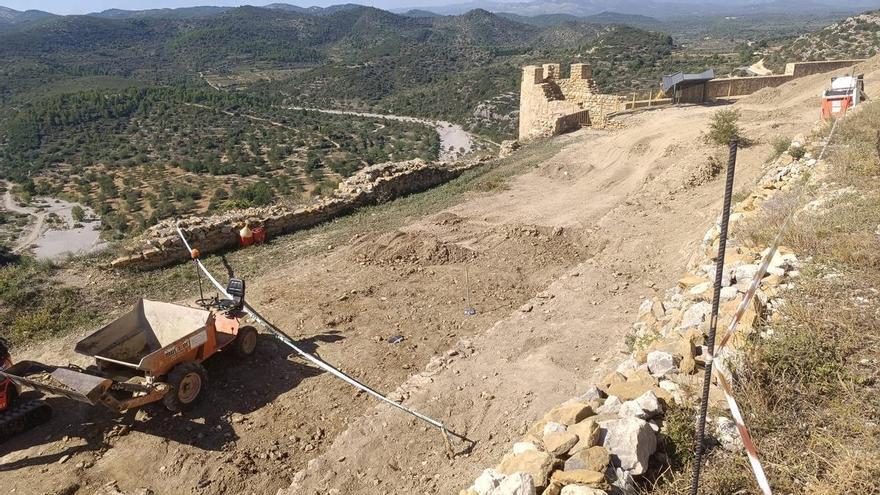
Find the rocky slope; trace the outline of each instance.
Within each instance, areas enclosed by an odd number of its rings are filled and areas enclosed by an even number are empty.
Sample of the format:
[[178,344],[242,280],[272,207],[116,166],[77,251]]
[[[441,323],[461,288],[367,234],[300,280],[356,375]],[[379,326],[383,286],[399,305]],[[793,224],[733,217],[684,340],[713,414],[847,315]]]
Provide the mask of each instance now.
[[[719,237],[718,222],[707,231],[691,270],[661,297],[645,299],[639,307],[631,336],[632,353],[614,370],[579,395],[549,410],[511,449],[495,468],[488,468],[460,495],[594,495],[608,493],[636,494],[681,459],[669,459],[683,446],[674,444],[676,423],[667,422],[664,414],[672,408],[693,408],[699,402],[706,353],[704,338],[709,326]],[[716,358],[716,363],[734,363],[747,341],[756,338],[760,322],[774,318],[776,308],[783,303],[784,292],[793,288],[799,275],[797,255],[781,246],[771,262],[728,347]],[[778,193],[789,191],[818,161],[812,157],[823,143],[814,142],[799,161],[787,152],[771,164],[755,191],[734,207],[730,227],[761,214],[761,205],[772,201]],[[734,240],[726,250],[718,328],[719,341],[759,270],[759,265],[770,249]],[[714,381],[710,389],[709,443],[731,450],[742,450],[742,443],[718,383]]]
[[771,54],[767,58],[767,64],[773,68],[775,72],[781,73],[785,62],[867,58],[876,55],[880,49],[880,11],[873,11],[854,16],[832,24],[820,30],[800,36]]

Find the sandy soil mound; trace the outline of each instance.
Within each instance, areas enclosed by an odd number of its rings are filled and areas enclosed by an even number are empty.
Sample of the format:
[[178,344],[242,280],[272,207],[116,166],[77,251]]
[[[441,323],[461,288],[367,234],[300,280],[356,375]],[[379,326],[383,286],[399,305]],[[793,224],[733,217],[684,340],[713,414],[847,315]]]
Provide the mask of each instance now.
[[741,101],[748,103],[761,104],[771,104],[777,102],[780,98],[782,94],[782,90],[777,87],[773,87],[771,88],[763,88],[750,95],[743,97]]
[[426,265],[443,265],[449,263],[460,263],[476,258],[477,253],[453,243],[443,242],[429,236],[397,231],[375,235],[369,235],[358,239],[353,249],[354,260],[359,263],[364,264],[416,263]]

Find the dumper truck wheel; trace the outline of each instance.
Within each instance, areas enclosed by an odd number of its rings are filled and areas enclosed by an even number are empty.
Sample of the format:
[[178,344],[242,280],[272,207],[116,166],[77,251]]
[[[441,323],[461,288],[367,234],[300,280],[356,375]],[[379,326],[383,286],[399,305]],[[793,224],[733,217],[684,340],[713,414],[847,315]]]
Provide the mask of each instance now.
[[233,350],[238,356],[243,358],[251,356],[255,351],[257,343],[257,332],[255,328],[251,326],[245,326],[240,328],[239,329],[235,340],[233,343]]
[[186,362],[176,365],[168,375],[168,384],[171,388],[163,398],[163,402],[167,409],[173,412],[186,411],[190,410],[198,403],[207,384],[207,373],[203,366],[196,362]]

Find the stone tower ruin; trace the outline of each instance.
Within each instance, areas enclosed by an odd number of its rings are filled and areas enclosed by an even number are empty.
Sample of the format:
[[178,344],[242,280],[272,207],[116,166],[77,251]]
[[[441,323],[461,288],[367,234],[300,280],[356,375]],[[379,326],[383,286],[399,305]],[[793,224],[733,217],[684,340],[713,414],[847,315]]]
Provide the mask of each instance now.
[[608,115],[622,109],[622,99],[614,95],[600,94],[596,85],[592,78],[592,70],[590,64],[576,63],[571,65],[570,77],[566,80],[561,78],[560,64],[545,64],[541,66],[527,66],[523,68],[520,98],[519,137],[520,141],[540,137],[560,134],[584,126],[605,127]]

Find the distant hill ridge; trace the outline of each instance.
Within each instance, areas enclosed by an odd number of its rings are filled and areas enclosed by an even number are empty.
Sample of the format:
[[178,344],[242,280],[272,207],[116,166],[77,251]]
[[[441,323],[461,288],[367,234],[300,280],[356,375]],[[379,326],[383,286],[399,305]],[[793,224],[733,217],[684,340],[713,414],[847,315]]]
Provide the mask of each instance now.
[[52,18],[57,16],[47,12],[36,10],[19,11],[0,6],[0,30],[5,26],[12,26],[40,21]]
[[845,59],[868,58],[880,53],[880,11],[873,11],[850,17],[844,20],[833,23],[817,31],[800,36],[786,44],[766,58],[764,63],[775,70],[781,69],[786,61],[808,61],[834,59]]
[[[191,68],[208,67],[232,58],[290,63],[318,61],[335,48],[359,48],[408,42],[436,45],[449,44],[500,46],[512,45],[525,46],[540,36],[542,27],[520,22],[478,8],[458,16],[415,17],[400,15],[374,8],[348,4],[317,10],[274,5],[267,7],[244,7],[234,8],[200,7],[138,11],[110,10],[87,16],[43,16],[44,22],[34,23],[6,33],[0,31],[0,56],[46,56],[50,58],[65,53],[97,61],[100,53],[122,50],[122,59],[106,60],[113,65],[108,70],[118,71],[127,59],[149,52],[173,66],[177,61]],[[22,23],[22,14],[5,8],[3,16]],[[596,31],[593,24],[577,21],[585,36]]]
[[536,0],[517,2],[510,2],[494,0],[473,0],[455,4],[424,7],[421,9],[443,14],[457,14],[477,8],[498,12],[504,12],[524,16],[532,16],[552,14],[563,14],[585,17],[610,11],[626,14],[632,14],[665,19],[681,16],[708,15],[734,15],[771,13],[806,12],[824,12],[835,11],[845,13],[855,13],[880,6],[878,0],[761,0],[572,0]]

